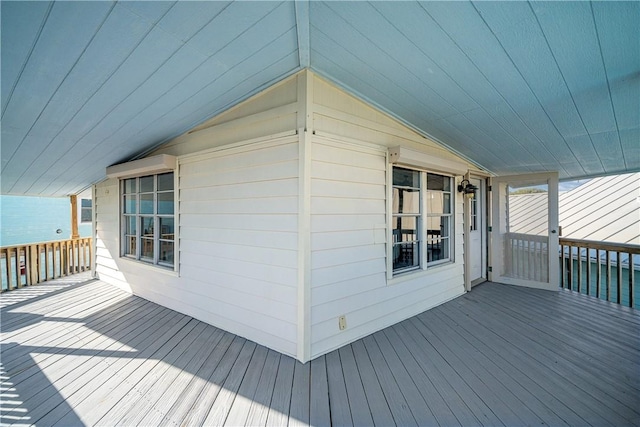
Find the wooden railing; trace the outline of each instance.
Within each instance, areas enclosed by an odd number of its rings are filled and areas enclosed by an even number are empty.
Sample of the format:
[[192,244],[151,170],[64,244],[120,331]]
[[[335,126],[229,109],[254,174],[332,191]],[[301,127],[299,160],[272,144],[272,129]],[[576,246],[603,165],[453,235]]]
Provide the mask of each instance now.
[[640,266],[634,265],[634,258],[636,262],[640,256],[640,245],[623,244],[565,238],[560,238],[560,262],[561,287],[632,307],[637,306],[636,295],[638,284],[638,274],[635,270]]
[[544,282],[548,281],[548,238],[543,236],[519,233],[507,233],[505,237],[505,275],[510,277],[528,280],[542,281]]
[[54,241],[14,246],[0,247],[0,269],[2,273],[2,292],[25,286],[34,285],[49,280],[81,272],[90,270],[92,261],[92,238],[81,238],[58,241]]

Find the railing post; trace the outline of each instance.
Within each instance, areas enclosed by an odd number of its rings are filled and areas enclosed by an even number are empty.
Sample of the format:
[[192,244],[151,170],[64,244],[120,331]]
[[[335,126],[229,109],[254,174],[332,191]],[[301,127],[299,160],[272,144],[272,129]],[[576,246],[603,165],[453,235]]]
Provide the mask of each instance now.
[[582,264],[581,247],[577,245],[577,252],[576,256],[578,272],[577,273],[577,292],[581,294],[582,282]]

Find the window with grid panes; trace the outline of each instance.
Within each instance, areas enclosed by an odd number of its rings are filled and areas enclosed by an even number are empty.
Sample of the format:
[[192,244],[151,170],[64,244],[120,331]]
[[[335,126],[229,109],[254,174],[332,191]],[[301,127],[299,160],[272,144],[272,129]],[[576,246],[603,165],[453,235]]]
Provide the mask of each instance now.
[[392,260],[394,274],[400,274],[451,260],[452,210],[453,197],[452,188],[452,178],[447,176],[399,167],[393,167],[391,228],[392,232]]
[[157,174],[125,179],[121,181],[122,207],[122,255],[131,258],[147,263],[167,267],[174,267],[175,239],[174,188],[174,175],[172,171],[167,173]]

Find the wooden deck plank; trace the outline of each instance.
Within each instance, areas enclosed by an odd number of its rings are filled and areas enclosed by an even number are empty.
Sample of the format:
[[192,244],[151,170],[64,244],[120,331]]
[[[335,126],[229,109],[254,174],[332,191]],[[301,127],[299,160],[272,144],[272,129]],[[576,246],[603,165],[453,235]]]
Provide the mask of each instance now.
[[354,425],[358,426],[367,425],[374,425],[373,420],[362,382],[361,376],[359,372],[351,346],[345,346],[338,350],[340,357],[348,399],[349,407]]
[[[0,398],[6,402],[9,394],[23,403],[25,417],[14,421],[48,425],[329,425],[442,425],[451,426],[504,425],[640,425],[640,323],[638,312],[570,292],[549,292],[487,283],[474,288],[470,293],[305,364],[191,318],[127,294],[98,281],[37,295],[33,301],[20,297],[5,307],[14,329],[1,331],[3,389]],[[8,423],[7,415],[0,412],[0,422]]]
[[399,334],[405,338],[405,342],[414,353],[416,359],[427,363],[427,367],[422,370],[437,370],[465,403],[483,426],[504,426],[492,409],[460,375],[440,354],[437,350],[419,331],[414,322],[414,318],[410,319],[392,327],[397,329]]
[[[580,386],[581,381],[576,381],[575,377],[567,373],[566,369],[557,368],[556,364],[560,364],[569,369],[574,369],[570,364],[564,364],[563,356],[552,357],[546,349],[535,341],[538,337],[523,325],[518,325],[526,331],[518,329],[512,329],[513,320],[505,323],[504,318],[497,318],[491,313],[482,313],[482,321],[495,333],[502,337],[511,345],[520,350],[521,358],[520,363],[532,362],[535,370],[539,371],[537,375],[545,375],[548,382],[575,398],[571,402],[571,407],[581,409],[581,413],[585,414],[585,419],[603,425],[623,425],[627,423],[616,411],[603,411],[592,409],[602,407],[601,398],[617,407],[617,405],[602,395],[598,399],[590,394],[600,385],[594,382]],[[477,316],[481,316],[481,314],[467,304],[465,308],[474,312]]]
[[237,395],[239,389],[250,363],[256,348],[256,344],[250,341],[246,341],[229,374],[223,384],[220,392],[216,398],[209,412],[203,422],[204,425],[212,425],[219,426],[223,425],[228,415],[233,402]]
[[[540,333],[542,327],[534,327],[528,322],[518,319],[515,313],[511,312],[511,308],[504,307],[500,310],[505,313],[513,313],[512,329],[516,328],[520,331],[527,331],[532,346],[539,346],[540,353],[556,360],[555,367],[563,366],[563,371],[570,374],[572,381],[577,384],[590,384],[592,378],[598,378],[597,384],[594,388],[599,390],[619,401],[626,402],[629,407],[634,405],[628,399],[634,399],[630,396],[620,391],[618,386],[625,376],[616,380],[611,378],[615,374],[610,370],[616,367],[611,365],[608,369],[603,369],[604,362],[594,363],[593,359],[597,359],[602,353],[602,348],[597,342],[576,350],[563,339],[555,337],[553,333]],[[628,364],[619,367],[617,371],[624,373],[629,377],[640,371],[640,365],[635,364],[630,369]],[[580,366],[572,361],[567,360],[567,355],[573,360],[581,360]],[[608,401],[615,406],[615,402],[611,401],[602,395]],[[589,354],[590,358],[584,358],[584,354]]]
[[222,387],[244,346],[247,340],[235,336],[232,342],[212,374],[206,382],[199,395],[190,402],[190,409],[184,413],[184,418],[177,423],[179,425],[200,425],[203,423],[222,388]]
[[248,417],[249,410],[254,399],[257,387],[265,364],[268,351],[266,347],[257,346],[254,352],[245,374],[243,378],[227,417],[224,421],[225,425],[232,426],[245,425]]
[[[52,349],[57,347],[58,351],[80,344],[82,339],[87,335],[91,333],[91,329],[105,327],[110,324],[114,325],[114,319],[125,315],[142,304],[142,300],[128,298],[116,302],[111,306],[105,306],[105,309],[86,317],[82,322],[64,322],[64,328],[61,324],[54,325],[48,324],[49,333],[33,338],[20,339],[20,342],[14,341],[2,344],[2,363],[8,371],[15,369],[20,371],[24,369],[24,356],[36,347],[48,347]],[[55,350],[41,355],[39,363],[43,362],[49,354],[55,354]]]
[[[173,399],[166,401],[166,404],[154,405],[154,411],[150,411],[145,418],[141,422],[142,425],[176,424],[179,425],[185,419],[197,397],[201,395],[209,382],[209,380],[214,374],[219,364],[229,349],[236,336],[225,332],[216,346],[211,351],[205,359],[203,364],[194,375],[183,375],[181,379],[187,383],[183,391],[177,396],[169,391],[168,396]],[[159,416],[161,422],[156,422]],[[158,414],[164,414],[161,418]]]
[[395,424],[408,426],[411,425],[418,425],[401,390],[396,382],[390,367],[388,366],[376,341],[371,335],[362,340],[364,344],[392,414],[395,422]]
[[[88,420],[93,426],[97,423],[107,424],[138,425],[147,413],[170,386],[181,371],[189,369],[190,364],[197,355],[201,355],[206,345],[215,345],[216,339],[221,334],[216,334],[217,330],[201,323],[196,325],[192,331],[163,358],[144,374],[138,383],[132,386],[124,386],[124,383],[132,383],[132,377],[127,378],[122,385],[130,390],[102,414],[95,413],[93,420]],[[117,395],[116,389],[110,393]],[[143,367],[137,368],[142,371]]]
[[246,423],[249,426],[262,426],[266,424],[276,379],[281,355],[273,350],[268,350],[267,356],[258,385],[256,389],[255,395],[248,412]]
[[310,363],[303,364],[299,362],[295,362],[291,401],[289,416],[289,426],[308,426],[310,417]]
[[[557,389],[546,390],[540,383],[540,378],[535,371],[523,368],[522,364],[516,363],[518,356],[510,357],[512,352],[494,345],[490,346],[486,343],[495,343],[495,337],[491,336],[489,331],[479,322],[469,319],[464,328],[458,328],[457,332],[473,343],[476,348],[488,358],[495,361],[513,378],[523,387],[529,391],[555,414],[561,421],[549,425],[586,425],[586,421],[580,417],[561,402],[561,396],[553,394]],[[452,323],[469,317],[468,313],[450,307],[448,312],[442,314],[447,316]]]
[[291,358],[281,355],[278,370],[266,424],[268,426],[282,426],[288,424],[293,381],[295,361]]
[[91,377],[83,376],[81,380],[66,386],[64,393],[66,402],[73,407],[74,411],[64,411],[64,405],[60,405],[37,421],[44,425],[68,425],[67,418],[74,415],[81,419],[89,417],[94,408],[93,406],[99,396],[104,398],[110,396],[110,387],[114,387],[124,380],[139,363],[152,356],[155,351],[166,343],[163,337],[171,336],[171,340],[175,340],[181,337],[180,333],[185,330],[185,325],[190,324],[190,319],[183,316],[174,316],[170,314],[165,318],[173,324],[169,330],[159,325],[153,333],[144,336],[136,345],[126,345],[138,349],[138,351],[121,354],[106,363],[104,359],[100,361],[102,366],[107,365],[99,372],[95,369],[90,370]]
[[338,426],[352,426],[353,423],[349,406],[345,382],[339,355],[337,350],[330,353],[325,356],[327,372],[331,420],[331,425]]
[[[106,357],[117,354],[123,346],[117,339],[132,340],[154,326],[154,322],[163,311],[161,307],[150,304],[147,310],[142,310],[130,319],[134,322],[129,324],[121,323],[113,330],[108,331],[112,336],[99,334],[94,331],[88,331],[90,335],[83,337],[84,342],[88,348],[103,348],[103,350],[97,350],[87,351],[85,347],[70,349],[57,348],[58,352],[51,355],[42,366],[32,361],[28,369],[9,374],[14,384],[23,390],[21,394],[24,399],[29,399],[33,409],[37,407],[37,402],[43,399],[43,394],[52,393],[94,368],[101,361],[100,357]],[[46,368],[47,376],[54,384],[44,385],[40,384],[41,379],[34,375],[42,370]],[[70,357],[81,357],[74,363],[69,363]],[[33,359],[37,356],[40,349],[36,349]]]
[[[135,407],[135,424],[140,425],[159,425],[178,398],[183,395],[191,379],[200,371],[212,349],[218,346],[224,335],[224,331],[214,328],[208,328],[197,340],[202,344],[194,347],[198,350],[185,365],[177,364],[170,366],[158,381],[151,385],[152,392],[145,392],[141,383],[135,389],[149,406],[145,405],[146,411],[140,409],[137,403],[130,404],[126,396],[121,402],[127,402],[128,409],[121,411],[125,413]],[[115,411],[109,411],[99,422],[104,425],[115,425],[109,418],[116,419]],[[118,424],[128,424],[124,418],[118,417]],[[124,406],[119,402],[118,408]]]
[[[71,351],[71,357],[80,356],[81,363],[70,363],[70,355],[63,355],[57,360],[53,369],[47,369],[47,377],[51,383],[34,383],[30,380],[28,384],[21,384],[21,397],[29,401],[31,418],[36,422],[50,411],[60,404],[60,395],[66,396],[91,380],[94,373],[98,373],[109,366],[105,358],[112,356],[116,357],[124,353],[120,351],[125,345],[118,341],[109,343],[109,338],[102,336],[94,336],[97,340],[101,339],[110,344],[104,350],[88,352],[81,348]],[[153,309],[154,316],[148,319],[141,318],[137,325],[127,325],[121,336],[129,342],[134,342],[145,332],[154,330],[158,328],[157,321],[161,314],[170,315],[159,307]],[[40,381],[38,376],[34,376],[36,381]],[[86,359],[82,360],[84,355],[86,353]]]
[[314,426],[323,426],[330,425],[330,416],[329,393],[325,356],[320,356],[310,362],[310,424]]
[[[418,364],[394,331],[389,329],[383,331],[387,340],[396,352],[426,403],[433,413],[439,425],[456,426],[462,425],[452,410],[448,405],[441,394]],[[467,409],[465,424],[470,424],[477,421]],[[466,409],[464,405],[460,405],[463,411]]]
[[376,425],[395,425],[394,419],[372,364],[363,343],[359,340],[350,345],[354,354],[363,385],[370,411]]
[[418,425],[437,425],[437,420],[426,401],[425,401],[405,367],[386,337],[382,331],[373,335],[373,336],[388,366],[408,404],[411,411]]

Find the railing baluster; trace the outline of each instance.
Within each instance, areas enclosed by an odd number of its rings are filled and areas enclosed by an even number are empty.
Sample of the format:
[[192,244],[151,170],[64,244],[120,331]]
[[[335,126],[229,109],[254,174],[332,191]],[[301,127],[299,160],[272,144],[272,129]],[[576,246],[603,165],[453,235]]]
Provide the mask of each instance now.
[[572,244],[570,247],[570,254],[569,275],[569,279],[570,277],[569,285],[569,289],[573,290],[574,288],[573,284],[574,272],[573,251],[574,247]]
[[578,270],[577,275],[577,292],[581,294],[582,288],[582,264],[581,247],[577,245],[577,256],[576,254],[577,262],[577,266]]
[[586,285],[587,295],[591,295],[591,266],[590,268],[591,261],[590,254],[590,250],[589,248],[585,248],[586,254]]
[[621,252],[618,251],[616,252],[617,256],[617,303],[619,304],[621,303],[622,283],[622,269]]
[[0,247],[0,265],[2,269],[2,280],[6,282],[6,289],[0,290],[3,292],[26,286],[36,285],[47,280],[58,278],[67,274],[77,273],[92,270],[92,237],[88,238],[74,239],[59,241],[43,242],[17,246]]
[[606,251],[606,300],[609,301],[611,300],[611,262],[610,251]]
[[600,249],[596,249],[596,264],[597,268],[596,277],[596,292],[597,298],[601,298],[600,291],[601,293],[601,272],[600,253]]
[[629,278],[628,282],[629,286],[629,306],[633,308],[635,305],[634,300],[635,296],[634,283],[634,271],[633,254],[629,252],[628,257],[629,262],[628,260],[629,268],[628,266],[629,274]]

